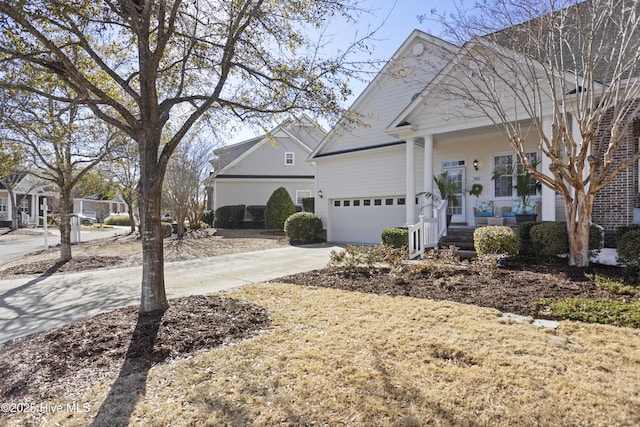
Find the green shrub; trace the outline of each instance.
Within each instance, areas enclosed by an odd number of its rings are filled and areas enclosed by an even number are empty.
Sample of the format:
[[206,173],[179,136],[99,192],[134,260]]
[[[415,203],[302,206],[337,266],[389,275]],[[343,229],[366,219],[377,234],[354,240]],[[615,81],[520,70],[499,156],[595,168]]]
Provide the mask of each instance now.
[[568,253],[569,249],[568,232],[567,234],[566,223],[562,222],[543,222],[533,226],[530,230],[530,235],[531,243],[537,257],[542,258],[546,258],[555,257],[559,254]]
[[291,244],[307,244],[324,242],[322,220],[316,215],[310,212],[299,212],[288,217],[284,224],[284,231]]
[[214,214],[215,222],[215,226],[219,228],[224,228],[235,229],[242,228],[244,219],[245,209],[245,205],[227,205],[229,206],[224,206],[217,209]]
[[619,242],[623,235],[630,231],[635,231],[640,230],[640,225],[634,224],[630,224],[632,225],[619,226],[621,227],[616,228],[616,241],[618,241]]
[[635,286],[627,285],[616,280],[606,277],[597,275],[593,276],[594,275],[585,274],[585,276],[594,282],[598,288],[602,289],[617,295],[622,295],[635,296],[640,293],[640,288]]
[[201,222],[205,223],[210,227],[212,227],[214,223],[214,217],[215,219],[214,211],[210,210],[205,210],[207,211],[204,211],[201,217]]
[[308,198],[303,198],[302,201],[304,211],[314,213],[315,211],[315,198],[313,197],[306,197]]
[[604,228],[600,226],[595,224],[590,224],[589,245],[589,250],[593,252],[595,251],[599,252],[600,249],[602,249],[604,242]]
[[625,327],[640,328],[640,305],[638,302],[632,303],[603,299],[568,298],[561,300],[544,300],[539,305],[540,312],[546,312],[551,314],[554,318],[581,321],[591,323],[607,324]]
[[129,226],[131,225],[130,219],[129,215],[113,215],[108,217],[104,220],[104,224],[108,225]]
[[266,206],[264,205],[249,205],[245,208],[249,214],[254,221],[264,223]]
[[163,235],[164,237],[168,237],[172,235],[173,231],[173,225],[170,223],[164,222],[162,223],[163,231]]
[[618,245],[617,249],[618,255],[618,262],[627,267],[634,270],[640,270],[640,229],[636,230],[629,230],[622,235],[618,241]]
[[[532,247],[537,258],[549,258],[569,252],[569,241],[566,222],[550,222],[537,223],[531,227],[529,234]],[[590,226],[589,243],[589,251],[595,251],[600,250],[602,246],[603,230],[598,226],[593,224]]]
[[267,229],[272,229],[283,230],[286,219],[293,214],[297,212],[297,209],[288,192],[283,186],[274,191],[267,202],[265,210],[265,223]]
[[513,229],[507,226],[488,226],[477,228],[474,232],[474,247],[478,255],[482,256],[490,254],[504,254],[512,256],[519,254],[520,243],[518,236]]
[[381,235],[382,243],[389,246],[396,248],[400,248],[408,246],[408,228],[390,228],[382,231]]
[[535,253],[532,242],[530,236],[530,232],[531,228],[543,222],[538,222],[532,221],[530,222],[524,222],[519,224],[517,228],[517,232],[520,240],[520,255],[534,255]]

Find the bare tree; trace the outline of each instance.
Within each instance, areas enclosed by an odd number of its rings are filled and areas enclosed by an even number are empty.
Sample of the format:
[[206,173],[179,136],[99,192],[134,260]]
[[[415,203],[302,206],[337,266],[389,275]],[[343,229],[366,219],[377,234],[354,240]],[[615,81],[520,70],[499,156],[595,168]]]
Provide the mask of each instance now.
[[[355,65],[346,62],[354,50],[363,48],[367,38],[358,39],[347,49],[329,55],[322,51],[326,39],[322,37],[325,24],[333,17],[356,19],[359,12],[356,0],[308,0],[303,3],[292,0],[99,0],[17,2],[4,0],[0,4],[0,58],[5,68],[2,85],[7,88],[37,92],[56,99],[87,104],[99,118],[121,130],[137,143],[140,159],[139,201],[143,251],[143,271],[140,312],[164,310],[168,307],[165,291],[162,234],[160,215],[162,187],[168,160],[192,125],[205,117],[219,127],[233,117],[250,120],[278,113],[296,113],[304,110],[337,118],[343,114],[341,103],[350,92],[344,80],[355,73]],[[33,76],[32,69],[72,88],[75,96],[67,97],[54,93],[43,93]]]
[[61,239],[60,262],[72,259],[70,231],[71,233],[72,194],[74,188],[83,177],[108,155],[113,138],[106,125],[90,116],[83,115],[89,110],[72,104],[60,103],[53,100],[39,97],[23,98],[9,109],[5,116],[5,138],[17,144],[23,145],[30,154],[30,172],[41,180],[53,183],[58,187],[60,198],[60,229]]
[[110,164],[113,175],[119,194],[127,205],[128,213],[130,220],[130,232],[135,234],[136,228],[136,221],[134,213],[134,205],[137,201],[137,190],[139,178],[139,158],[136,144],[129,140],[124,140],[114,154],[113,159]]
[[[583,2],[572,0],[496,0],[480,2],[471,11],[454,13],[443,20],[450,35],[462,46],[460,54],[448,75],[442,82],[446,96],[464,100],[464,110],[468,116],[489,118],[504,131],[523,164],[534,178],[563,199],[570,245],[569,264],[577,266],[588,266],[589,228],[595,195],[608,185],[622,172],[640,159],[637,151],[621,160],[615,159],[640,110],[640,2],[625,0],[590,0]],[[524,143],[531,132],[538,136],[543,166],[537,169],[527,157]]]
[[210,167],[208,160],[211,151],[211,147],[203,143],[192,143],[179,146],[168,164],[165,182],[164,191],[178,225],[178,240],[182,239],[185,233],[184,222],[188,219],[191,228],[196,227],[204,210],[204,182],[207,172]]

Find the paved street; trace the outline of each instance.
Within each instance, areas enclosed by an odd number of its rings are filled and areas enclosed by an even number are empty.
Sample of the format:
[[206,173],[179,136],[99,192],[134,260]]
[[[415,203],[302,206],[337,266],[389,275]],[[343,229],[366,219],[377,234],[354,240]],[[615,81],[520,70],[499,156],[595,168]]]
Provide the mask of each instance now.
[[[11,234],[0,236],[0,267],[29,253],[44,249],[44,232],[42,228],[28,229],[31,234],[15,236]],[[97,230],[82,230],[80,240],[87,241],[104,238],[127,233],[130,227],[115,227],[111,229]],[[54,247],[60,243],[60,234],[58,229],[50,228],[47,238],[48,247]]]
[[[0,344],[15,338],[46,330],[120,307],[139,303],[141,282],[141,266],[119,269],[0,281]],[[325,267],[329,261],[331,250],[341,248],[328,245],[290,246],[281,248],[165,264],[165,275],[166,291],[169,298],[208,293],[240,286],[247,284],[275,279],[283,276]]]

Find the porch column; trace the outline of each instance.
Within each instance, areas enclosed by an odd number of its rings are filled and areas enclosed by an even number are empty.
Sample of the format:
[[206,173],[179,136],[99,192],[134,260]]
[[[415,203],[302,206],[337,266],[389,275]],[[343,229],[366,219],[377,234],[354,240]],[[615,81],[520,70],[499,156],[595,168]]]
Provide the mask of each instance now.
[[[433,140],[432,135],[425,135],[424,138],[424,171],[423,184],[424,192],[433,194],[433,187],[434,183],[433,178],[434,174],[433,161]],[[425,218],[433,218],[433,210],[430,206],[429,208],[424,209],[423,214]],[[433,203],[433,199],[430,199],[431,203]]]
[[12,220],[13,216],[13,200],[15,200],[15,191],[14,189],[13,197],[13,199],[11,195],[7,190],[7,220]]
[[[542,204],[541,209],[542,221],[555,221],[556,219],[555,205],[556,199],[555,191],[542,184],[541,196]],[[541,117],[543,133],[549,137],[551,137],[552,131],[552,116]],[[545,155],[541,155],[541,164],[540,162],[541,171],[547,175],[551,175],[549,167],[551,163],[550,159]]]
[[405,199],[406,217],[406,225],[412,225],[416,223],[415,212],[416,205],[415,200],[416,189],[415,182],[415,144],[416,138],[407,138],[406,145],[406,163],[405,167],[406,171],[406,195]]

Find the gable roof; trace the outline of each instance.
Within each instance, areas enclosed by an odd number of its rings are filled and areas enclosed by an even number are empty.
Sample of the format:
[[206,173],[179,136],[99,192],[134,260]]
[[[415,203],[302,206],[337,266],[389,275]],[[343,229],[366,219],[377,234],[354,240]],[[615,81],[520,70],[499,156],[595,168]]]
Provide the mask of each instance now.
[[[367,103],[379,94],[380,89],[388,78],[396,79],[394,68],[399,65],[403,67],[402,61],[410,56],[409,49],[413,44],[414,50],[417,44],[421,44],[416,51],[412,52],[413,56],[421,56],[425,44],[444,53],[443,56],[454,55],[458,48],[452,44],[415,28],[412,32],[355,100],[348,111],[361,115]],[[340,138],[341,132],[349,129],[349,120],[345,118],[337,122],[324,139],[311,154],[310,159],[318,158],[347,151],[363,149],[355,147],[331,149],[334,142]],[[380,132],[384,134],[385,125],[395,116],[397,110],[387,108],[380,111],[376,121],[369,125],[380,127]],[[402,90],[407,92],[405,99],[408,104],[411,100],[410,94],[416,91],[408,86]],[[371,145],[390,144],[397,143],[397,141],[388,139],[384,141],[377,141]],[[404,69],[403,73],[410,74],[417,73],[418,69],[414,67],[410,69]],[[433,61],[432,66],[436,68],[441,67]]]
[[7,175],[6,177],[0,178],[0,189],[6,190],[7,188],[6,183],[10,183],[14,187],[18,185],[24,180],[28,173],[24,172],[19,172],[21,173],[15,173]]
[[326,134],[324,129],[306,115],[302,115],[300,118],[292,119],[288,119],[279,124],[269,132],[260,136],[215,150],[214,151],[214,157],[210,162],[214,168],[213,172],[209,176],[213,178],[223,173],[241,161],[262,146],[266,144],[271,144],[274,138],[283,137],[289,138],[295,143],[308,153],[310,153],[314,147],[309,146],[296,135],[293,129],[297,127],[312,127],[319,130],[322,134]]
[[[585,15],[594,12],[590,8],[594,3],[590,0],[582,2],[537,18],[470,40],[460,47],[458,52],[451,60],[424,88],[389,124],[386,131],[390,134],[397,134],[400,130],[408,125],[409,116],[417,110],[421,105],[426,106],[429,98],[436,90],[441,81],[467,58],[471,57],[470,52],[477,47],[486,47],[494,51],[499,51],[506,57],[526,57],[531,61],[533,66],[540,62],[539,72],[544,73],[542,62],[547,51],[538,49],[535,43],[522,45],[523,49],[515,50],[513,40],[519,36],[518,31],[525,26],[535,26],[550,25],[543,23],[543,19],[555,19],[559,16],[565,18],[563,29],[566,33],[565,37],[578,39],[583,36],[579,33],[579,28],[570,24],[577,19],[584,19]],[[573,55],[567,54],[565,44],[559,39],[555,39],[556,46],[553,51],[558,57],[554,59],[559,63],[563,63],[564,67],[560,72],[567,74],[581,76],[583,64],[579,61],[571,62]],[[593,65],[593,77],[596,87],[610,82],[614,71],[611,66],[616,64],[609,63],[607,55],[600,53],[599,62]],[[620,38],[614,37],[607,33],[608,28],[605,24],[597,33],[592,34],[595,45],[602,43],[607,54],[619,51],[622,42]],[[640,2],[631,2],[627,0],[623,0],[616,5],[621,6],[632,4],[640,14]],[[633,66],[626,77],[636,77],[640,75],[640,66]],[[640,37],[636,37],[633,46],[640,50]],[[579,90],[579,86],[573,90]]]

